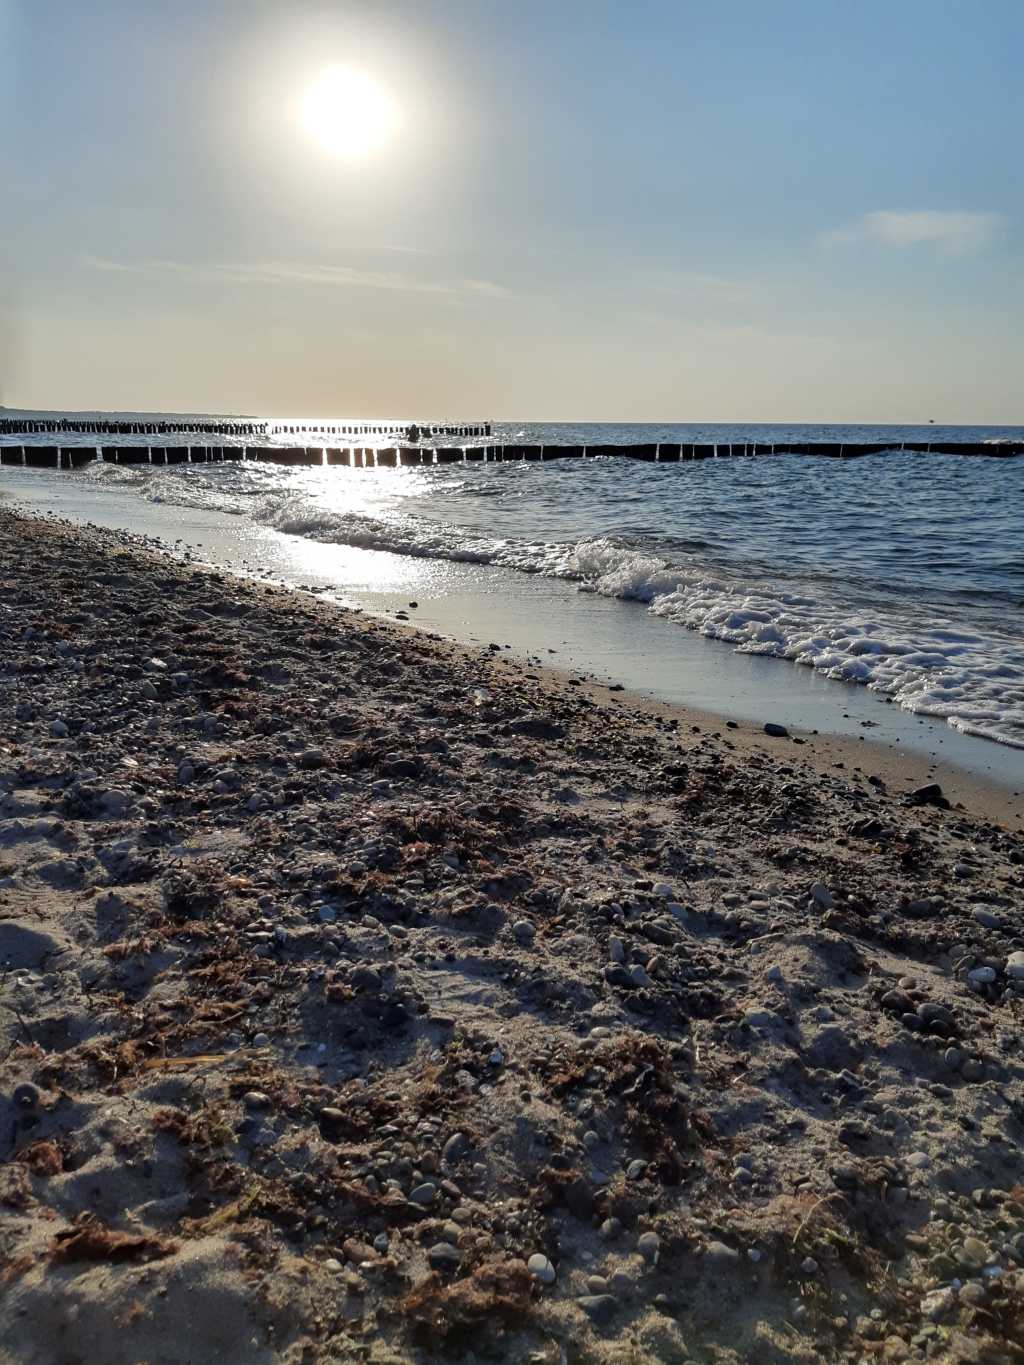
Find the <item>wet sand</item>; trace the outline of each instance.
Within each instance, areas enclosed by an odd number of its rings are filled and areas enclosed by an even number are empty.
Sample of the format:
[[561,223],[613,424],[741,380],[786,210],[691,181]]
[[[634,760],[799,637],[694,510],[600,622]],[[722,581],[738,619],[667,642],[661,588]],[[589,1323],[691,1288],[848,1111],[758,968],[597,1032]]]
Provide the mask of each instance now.
[[2,1361],[213,1362],[368,1360],[659,1361],[1012,1360],[1023,1322],[1024,1202],[1018,1181],[1024,1110],[1024,841],[1013,787],[850,737],[781,736],[511,660],[500,647],[471,649],[305,595],[188,566],[130,536],[0,512],[0,1309]]

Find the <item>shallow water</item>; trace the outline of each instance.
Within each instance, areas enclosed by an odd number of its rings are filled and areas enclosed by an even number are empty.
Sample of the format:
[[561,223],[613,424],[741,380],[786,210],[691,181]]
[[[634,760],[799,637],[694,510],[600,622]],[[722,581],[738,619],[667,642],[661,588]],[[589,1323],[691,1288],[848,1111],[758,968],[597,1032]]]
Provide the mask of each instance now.
[[892,451],[845,462],[796,455],[659,465],[617,460],[440,466],[389,470],[294,469],[254,463],[164,467],[92,465],[76,474],[50,475],[180,509],[181,526],[189,525],[189,509],[230,513],[252,524],[321,542],[421,558],[492,565],[507,572],[508,593],[522,592],[525,574],[565,579],[586,592],[638,603],[664,622],[725,641],[741,652],[804,664],[826,678],[865,684],[913,712],[946,721],[963,732],[1024,748],[1024,461],[899,452],[898,442],[911,439],[985,440],[1021,434],[1005,428],[745,427],[704,426],[634,427],[498,425],[495,439],[595,444],[620,440],[893,440]]

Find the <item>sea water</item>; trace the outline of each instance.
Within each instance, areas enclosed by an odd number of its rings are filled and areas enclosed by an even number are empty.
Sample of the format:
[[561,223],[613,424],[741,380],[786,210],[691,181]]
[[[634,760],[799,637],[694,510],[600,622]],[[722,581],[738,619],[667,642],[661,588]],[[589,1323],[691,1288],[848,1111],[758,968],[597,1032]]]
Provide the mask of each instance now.
[[740,652],[804,666],[829,679],[862,684],[913,712],[945,721],[962,732],[1024,749],[1024,458],[996,459],[899,451],[902,440],[1021,440],[1021,429],[913,427],[651,426],[496,424],[494,440],[526,443],[892,441],[886,453],[845,461],[794,455],[654,464],[619,459],[409,467],[397,469],[289,468],[250,462],[166,467],[92,464],[75,473],[45,475],[176,509],[183,525],[191,512],[228,513],[248,524],[331,546],[385,551],[402,556],[493,566],[513,596],[529,575],[565,580],[579,592],[632,602],[665,625],[724,641]]

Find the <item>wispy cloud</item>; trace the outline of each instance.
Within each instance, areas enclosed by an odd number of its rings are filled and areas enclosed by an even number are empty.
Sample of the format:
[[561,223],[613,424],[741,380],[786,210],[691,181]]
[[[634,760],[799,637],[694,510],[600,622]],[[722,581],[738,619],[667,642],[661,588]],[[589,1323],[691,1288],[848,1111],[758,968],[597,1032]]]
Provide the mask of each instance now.
[[163,275],[203,283],[245,284],[274,286],[307,285],[323,288],[364,289],[457,296],[477,295],[497,299],[514,298],[513,291],[496,282],[474,279],[430,280],[395,272],[365,270],[344,265],[309,265],[291,262],[185,262],[157,259],[128,262],[88,255],[81,258],[87,267],[100,272]]
[[666,270],[651,272],[647,278],[647,284],[660,293],[702,300],[711,303],[736,304],[750,302],[760,291],[761,287],[757,282],[695,271]]
[[1005,223],[1003,216],[997,213],[962,210],[941,210],[907,211],[879,210],[867,213],[852,223],[825,234],[823,240],[827,243],[871,242],[897,248],[931,245],[946,255],[973,255],[986,248],[996,240]]

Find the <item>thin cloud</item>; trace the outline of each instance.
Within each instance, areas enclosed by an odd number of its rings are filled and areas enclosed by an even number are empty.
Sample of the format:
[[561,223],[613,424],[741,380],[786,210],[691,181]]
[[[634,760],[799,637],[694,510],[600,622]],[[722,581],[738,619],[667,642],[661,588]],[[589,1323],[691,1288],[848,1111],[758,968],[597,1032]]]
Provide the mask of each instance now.
[[1004,217],[997,213],[962,210],[946,210],[905,211],[879,210],[865,214],[854,222],[824,235],[825,243],[846,243],[869,242],[897,248],[931,245],[944,254],[958,256],[976,254],[991,245],[998,237],[1005,223]]
[[88,268],[108,273],[161,274],[203,283],[227,283],[277,286],[284,285],[310,285],[323,288],[367,289],[455,296],[480,295],[497,299],[514,298],[513,291],[495,282],[474,279],[428,280],[393,272],[363,270],[348,266],[314,265],[286,262],[229,262],[197,263],[160,259],[126,262],[88,255],[81,259]]

